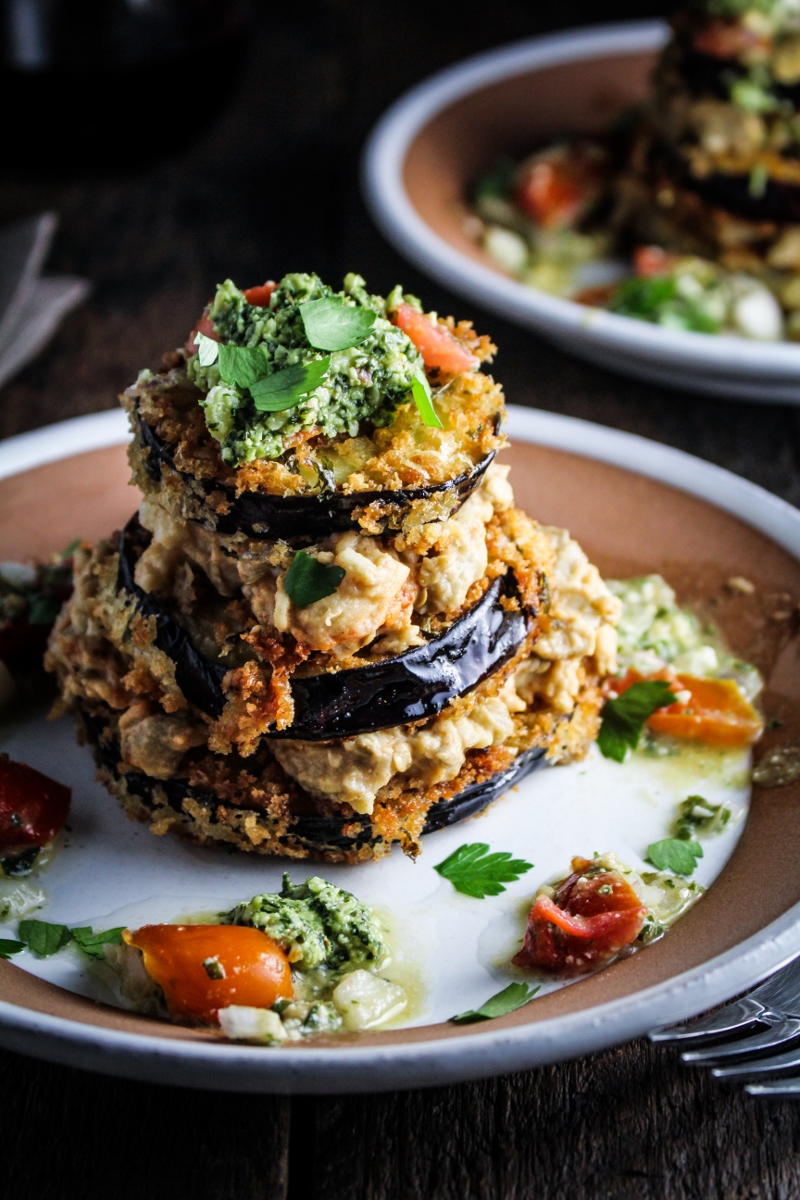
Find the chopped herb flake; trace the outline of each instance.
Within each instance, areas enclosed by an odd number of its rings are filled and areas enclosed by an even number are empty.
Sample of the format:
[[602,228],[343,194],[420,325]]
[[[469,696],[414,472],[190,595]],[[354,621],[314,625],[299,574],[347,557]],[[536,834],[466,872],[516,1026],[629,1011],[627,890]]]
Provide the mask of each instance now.
[[214,339],[210,338],[199,331],[194,340],[195,343],[198,347],[198,356],[200,364],[204,367],[208,367],[214,364],[217,360],[219,355],[220,343]]
[[442,429],[443,426],[434,408],[429,384],[423,375],[415,375],[412,380],[411,385],[412,396],[425,426]]
[[324,378],[330,366],[330,355],[323,358],[304,365],[298,364],[287,367],[268,376],[251,385],[250,389],[256,409],[263,412],[281,412],[294,407],[318,387]]
[[643,680],[633,684],[616,698],[607,700],[603,708],[601,728],[596,742],[604,757],[623,762],[629,748],[634,749],[638,746],[644,725],[650,716],[660,709],[677,701],[667,682],[662,680]]
[[298,307],[309,344],[316,349],[334,352],[357,346],[365,340],[375,324],[376,314],[363,307],[353,304],[346,304],[339,298],[330,296],[306,302]]
[[9,960],[11,955],[18,953],[26,948],[26,942],[13,939],[0,939],[0,959]]
[[292,602],[298,608],[305,607],[334,593],[344,578],[346,573],[344,569],[338,566],[324,564],[301,549],[295,556],[284,578],[284,589]]
[[238,386],[243,389],[250,389],[270,373],[271,365],[270,358],[264,345],[252,348],[223,343],[219,345],[219,368],[220,378],[226,383]]
[[41,957],[47,957],[57,952],[72,939],[72,932],[67,926],[34,919],[20,921],[18,928],[19,937],[31,951]]
[[94,932],[91,927],[80,927],[71,930],[72,935],[79,948],[90,957],[100,960],[104,959],[103,946],[108,945],[117,945],[121,944],[124,927],[116,927],[108,930]]

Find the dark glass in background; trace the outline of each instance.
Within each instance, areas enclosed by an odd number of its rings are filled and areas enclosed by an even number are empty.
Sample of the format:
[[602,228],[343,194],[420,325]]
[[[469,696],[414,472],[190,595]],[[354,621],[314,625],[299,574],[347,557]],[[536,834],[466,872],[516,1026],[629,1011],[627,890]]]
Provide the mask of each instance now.
[[133,169],[186,145],[209,124],[229,96],[237,80],[244,46],[247,0],[0,0],[0,110],[4,114],[1,150],[4,174],[20,172],[46,178]]

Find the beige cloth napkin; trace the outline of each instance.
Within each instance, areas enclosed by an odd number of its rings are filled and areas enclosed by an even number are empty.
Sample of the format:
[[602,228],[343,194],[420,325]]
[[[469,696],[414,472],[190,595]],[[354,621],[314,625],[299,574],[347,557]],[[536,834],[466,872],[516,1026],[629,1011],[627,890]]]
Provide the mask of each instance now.
[[57,226],[57,217],[52,213],[43,213],[37,217],[20,220],[0,230],[0,388],[39,353],[51,338],[66,314],[86,299],[90,290],[89,281],[74,277],[42,277],[40,273]]

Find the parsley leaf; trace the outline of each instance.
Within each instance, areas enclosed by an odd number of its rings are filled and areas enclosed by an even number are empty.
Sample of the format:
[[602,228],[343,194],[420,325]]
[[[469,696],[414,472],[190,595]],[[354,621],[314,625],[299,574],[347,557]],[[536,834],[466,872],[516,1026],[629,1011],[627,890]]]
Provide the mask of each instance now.
[[261,380],[268,375],[271,367],[271,360],[265,346],[247,347],[221,343],[218,348],[220,378],[226,383],[238,386],[243,389],[250,389]]
[[434,408],[429,383],[423,375],[415,375],[412,380],[411,387],[412,396],[425,426],[442,429],[443,425]]
[[255,406],[258,411],[274,412],[284,411],[295,406],[321,383],[330,366],[330,355],[307,364],[296,364],[282,369],[255,382],[250,388]]
[[34,919],[20,921],[18,927],[18,935],[31,951],[41,957],[49,956],[55,953],[68,943],[72,938],[72,931],[64,925],[51,923]]
[[509,852],[499,852],[489,853],[489,844],[474,843],[463,845],[441,863],[434,866],[434,870],[451,882],[457,891],[476,898],[484,898],[488,895],[497,895],[505,891],[504,884],[514,882],[535,865],[521,859],[514,859]]
[[198,346],[198,356],[200,364],[204,367],[212,366],[217,360],[219,353],[220,343],[214,339],[210,338],[199,331],[194,339],[194,343]]
[[124,927],[116,927],[108,930],[95,932],[91,927],[79,927],[71,930],[72,935],[79,948],[91,958],[104,960],[103,946],[107,944],[116,945],[121,944]]
[[635,749],[638,745],[645,722],[658,710],[675,702],[676,697],[665,680],[643,680],[633,684],[617,698],[607,700],[602,711],[602,721],[597,743],[603,756],[619,762],[624,761],[628,748]]
[[11,955],[18,953],[24,949],[26,945],[25,942],[12,939],[0,939],[0,959],[9,960]]
[[334,593],[345,576],[345,570],[340,567],[322,563],[301,549],[295,556],[284,578],[283,586],[291,601],[299,608],[305,607]]
[[467,1011],[449,1018],[452,1023],[463,1024],[472,1023],[499,1017],[516,1010],[530,1001],[541,988],[538,986],[531,988],[526,984],[515,981],[493,996],[477,1009]]
[[299,310],[309,344],[314,348],[329,351],[338,351],[353,347],[364,341],[374,326],[376,314],[357,305],[347,305],[340,299],[333,297],[326,297],[301,304]]
[[692,874],[696,867],[696,860],[703,857],[703,849],[697,841],[673,838],[668,838],[652,844],[648,846],[647,858],[657,869],[670,871],[676,874],[687,876]]

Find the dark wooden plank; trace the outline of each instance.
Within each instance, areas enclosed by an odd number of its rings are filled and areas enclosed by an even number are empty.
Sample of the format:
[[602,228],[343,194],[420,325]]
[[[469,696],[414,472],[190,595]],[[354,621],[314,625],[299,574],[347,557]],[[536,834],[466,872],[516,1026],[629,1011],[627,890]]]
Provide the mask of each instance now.
[[67,1200],[104,1196],[119,1200],[281,1200],[287,1191],[290,1106],[287,1099],[218,1094],[125,1081],[30,1060],[4,1051],[0,1056],[0,1093],[3,1097],[3,1195],[40,1200]]
[[800,1111],[789,1102],[762,1104],[677,1065],[675,1053],[640,1042],[571,1063],[509,1077],[444,1089],[318,1102],[314,1200],[331,1197],[341,1200],[491,1200],[742,1200],[748,1197],[788,1200],[800,1194]]

